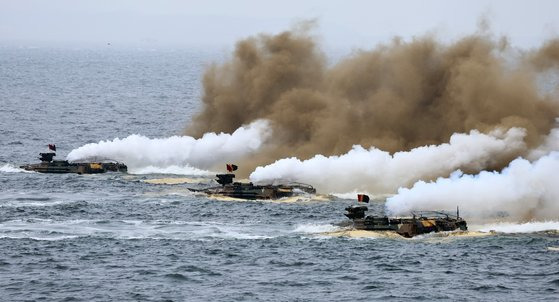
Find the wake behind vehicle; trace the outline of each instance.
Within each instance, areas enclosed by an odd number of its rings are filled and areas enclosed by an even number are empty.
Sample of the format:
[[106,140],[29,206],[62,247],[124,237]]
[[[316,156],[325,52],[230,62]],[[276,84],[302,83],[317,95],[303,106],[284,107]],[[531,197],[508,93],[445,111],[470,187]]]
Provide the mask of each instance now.
[[[219,186],[202,189],[187,188],[191,191],[204,193],[211,196],[218,196],[227,197],[250,200],[262,200],[277,199],[307,194],[316,194],[316,189],[310,185],[298,183],[293,183],[274,185],[256,185],[252,183],[248,183],[234,182],[235,174],[228,173],[226,174],[217,174],[215,180],[221,185]],[[227,164],[228,171],[231,172],[237,169],[236,165]]]
[[[53,152],[49,152],[45,153],[39,153],[41,162],[36,164],[26,164],[19,167],[28,171],[33,171],[41,173],[66,173],[89,174],[105,173],[110,171],[115,172],[127,172],[127,167],[125,164],[117,162],[92,162],[72,163],[65,160],[56,160],[52,159],[57,155]],[[55,151],[56,147],[53,145],[49,145],[49,150]]]
[[[422,211],[412,212],[412,217],[394,217],[365,215],[365,212],[369,209],[365,206],[359,205],[357,206],[351,206],[346,208],[345,216],[352,220],[354,229],[358,230],[375,231],[392,231],[404,237],[409,238],[419,235],[435,232],[451,231],[458,230],[467,230],[467,224],[465,220],[459,216],[458,208],[455,216],[444,212],[436,211]],[[367,195],[359,194],[357,199],[361,202],[368,202],[369,198]]]

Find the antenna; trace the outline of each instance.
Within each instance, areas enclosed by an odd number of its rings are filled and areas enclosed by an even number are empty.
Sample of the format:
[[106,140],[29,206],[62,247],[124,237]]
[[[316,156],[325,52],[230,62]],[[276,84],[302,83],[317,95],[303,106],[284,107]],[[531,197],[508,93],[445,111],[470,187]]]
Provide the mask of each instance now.
[[460,218],[459,213],[459,208],[457,204],[457,211],[456,209],[457,216],[456,214],[457,218]]

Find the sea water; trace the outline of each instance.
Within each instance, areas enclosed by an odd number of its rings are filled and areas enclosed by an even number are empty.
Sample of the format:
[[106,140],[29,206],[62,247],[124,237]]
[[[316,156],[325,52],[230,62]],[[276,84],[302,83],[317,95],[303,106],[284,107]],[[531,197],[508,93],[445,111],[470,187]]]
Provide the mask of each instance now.
[[[204,50],[78,49],[0,47],[0,301],[355,301],[386,300],[556,301],[559,296],[559,224],[553,221],[513,224],[470,225],[471,232],[462,235],[433,234],[407,239],[394,236],[356,236],[342,232],[337,224],[344,221],[343,208],[354,203],[352,196],[324,196],[284,201],[245,201],[210,198],[192,193],[186,188],[200,181],[201,175],[167,175],[145,170],[142,174],[58,175],[26,172],[18,168],[20,164],[37,162],[38,152],[44,152],[47,144],[54,143],[61,159],[72,150],[85,144],[137,134],[153,138],[180,135],[200,106],[201,82],[205,66],[222,58],[222,53]],[[383,213],[383,198],[371,202],[369,208],[376,213]]]

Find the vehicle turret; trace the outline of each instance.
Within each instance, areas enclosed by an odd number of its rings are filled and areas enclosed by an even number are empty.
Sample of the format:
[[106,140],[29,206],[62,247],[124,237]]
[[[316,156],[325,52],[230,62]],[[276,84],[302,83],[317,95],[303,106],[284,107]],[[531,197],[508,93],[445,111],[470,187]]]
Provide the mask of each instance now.
[[365,217],[365,212],[369,210],[368,209],[366,206],[350,206],[345,209],[348,212],[344,214],[344,215],[350,219],[361,219]]
[[47,152],[49,153],[39,153],[40,157],[38,158],[43,162],[50,162],[52,161],[54,156],[56,156],[56,154],[52,152]]
[[216,177],[216,181],[223,186],[233,183],[233,178],[235,178],[235,174],[227,173],[229,174],[217,174]]

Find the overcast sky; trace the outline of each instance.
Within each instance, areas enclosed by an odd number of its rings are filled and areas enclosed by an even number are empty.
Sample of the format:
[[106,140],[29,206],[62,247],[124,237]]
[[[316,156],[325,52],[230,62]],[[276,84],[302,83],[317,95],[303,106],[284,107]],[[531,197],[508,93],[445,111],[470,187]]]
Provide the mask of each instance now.
[[130,0],[126,1],[110,0],[80,1],[74,0],[0,0],[0,44],[30,45],[34,44],[100,46],[110,43],[115,46],[160,48],[173,47],[230,47],[239,39],[262,32],[275,33],[288,29],[299,20],[316,19],[318,25],[314,31],[326,47],[341,48],[371,47],[379,42],[386,42],[396,35],[407,39],[433,32],[443,39],[453,39],[475,31],[480,17],[485,16],[489,21],[492,32],[497,35],[507,34],[513,45],[525,48],[537,46],[546,39],[556,36],[559,32],[559,1],[471,1],[430,0],[412,1],[325,1],[304,1],[300,0],[264,1],[249,0],[226,1]]

